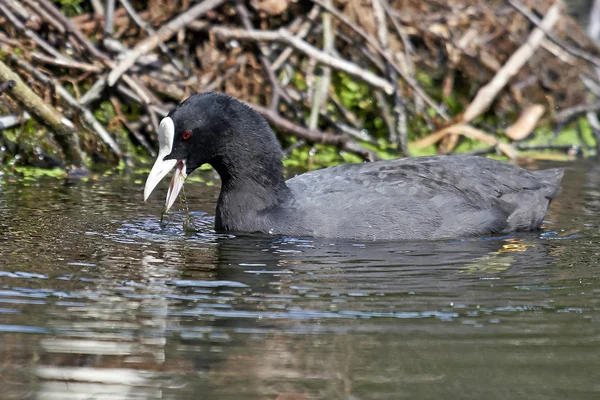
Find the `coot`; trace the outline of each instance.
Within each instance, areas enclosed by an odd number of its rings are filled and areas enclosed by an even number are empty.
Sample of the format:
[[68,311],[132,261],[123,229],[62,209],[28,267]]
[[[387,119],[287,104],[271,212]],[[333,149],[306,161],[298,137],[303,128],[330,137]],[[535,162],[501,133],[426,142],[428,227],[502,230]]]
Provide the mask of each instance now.
[[302,174],[286,181],[283,175],[282,150],[267,121],[249,106],[226,95],[212,92],[193,95],[176,107],[160,123],[158,157],[147,179],[144,194],[145,201],[161,179],[175,167],[166,200],[167,211],[173,204],[188,174],[207,162],[220,174],[222,184],[216,208],[215,230],[219,232],[261,232],[276,235],[304,236],[369,240],[428,239],[455,238],[538,229],[551,201],[557,194],[564,169],[553,169],[531,172],[505,162],[474,156],[433,156],[337,166]]

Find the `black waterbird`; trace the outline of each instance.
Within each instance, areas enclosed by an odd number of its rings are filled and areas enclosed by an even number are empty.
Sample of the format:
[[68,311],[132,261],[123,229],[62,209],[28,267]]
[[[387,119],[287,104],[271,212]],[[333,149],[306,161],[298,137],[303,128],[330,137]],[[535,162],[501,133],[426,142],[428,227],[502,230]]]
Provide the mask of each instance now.
[[193,95],[176,107],[161,122],[159,132],[159,154],[146,183],[144,195],[145,200],[164,176],[175,167],[166,202],[167,210],[172,206],[188,174],[204,164],[209,163],[221,177],[222,185],[216,209],[215,230],[219,232],[260,232],[277,235],[302,236],[367,240],[430,239],[468,237],[538,229],[551,202],[557,194],[564,169],[529,171],[505,162],[474,156],[441,156],[409,158],[338,166],[305,173],[288,180],[284,180],[281,148],[267,121],[257,112],[245,104],[226,95],[212,92]]

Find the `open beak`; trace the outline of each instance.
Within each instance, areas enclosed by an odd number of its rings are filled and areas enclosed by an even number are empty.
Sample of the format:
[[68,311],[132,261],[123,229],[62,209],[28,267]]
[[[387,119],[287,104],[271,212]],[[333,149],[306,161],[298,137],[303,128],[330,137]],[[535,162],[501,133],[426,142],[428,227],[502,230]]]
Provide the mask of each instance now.
[[184,182],[187,177],[185,160],[164,160],[164,158],[171,153],[174,133],[174,126],[171,118],[167,117],[161,121],[159,128],[159,152],[156,160],[147,179],[144,190],[144,201],[146,201],[154,189],[163,178],[175,167],[175,169],[168,191],[165,204],[166,208],[165,212],[171,208],[183,186]]
[[187,177],[185,160],[178,160],[176,166],[172,179],[170,183],[167,195],[165,204],[166,208],[165,212],[171,208],[175,201],[184,184],[185,180]]
[[178,195],[182,188],[187,177],[185,160],[166,160],[168,161],[157,160],[154,165],[147,179],[144,191],[144,201],[146,201],[154,189],[158,184],[168,173],[174,166],[175,168],[168,190],[165,205],[166,207],[165,212],[169,210],[173,205]]

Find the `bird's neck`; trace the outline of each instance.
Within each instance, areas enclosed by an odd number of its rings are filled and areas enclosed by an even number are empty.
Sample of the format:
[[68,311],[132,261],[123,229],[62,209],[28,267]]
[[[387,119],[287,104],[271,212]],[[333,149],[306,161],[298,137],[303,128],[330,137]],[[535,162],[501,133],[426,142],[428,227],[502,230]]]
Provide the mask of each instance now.
[[269,214],[277,212],[292,196],[291,192],[285,182],[281,160],[278,155],[263,154],[256,157],[237,157],[233,159],[224,158],[213,163],[213,167],[221,177],[222,185],[217,205],[216,222],[216,229],[224,231],[239,230],[244,230],[244,226],[239,225],[243,222],[235,220],[235,216],[244,216],[244,221],[249,221],[253,217],[258,219],[267,218]]

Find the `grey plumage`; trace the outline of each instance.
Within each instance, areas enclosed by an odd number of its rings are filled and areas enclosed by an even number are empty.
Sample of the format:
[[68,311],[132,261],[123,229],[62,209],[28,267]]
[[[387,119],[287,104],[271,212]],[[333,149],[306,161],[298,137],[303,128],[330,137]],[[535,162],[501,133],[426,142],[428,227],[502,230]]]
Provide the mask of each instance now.
[[557,193],[564,169],[556,169],[532,172],[510,164],[490,159],[471,156],[442,156],[434,157],[410,158],[329,168],[300,175],[286,182],[294,197],[287,206],[294,209],[299,216],[301,229],[293,232],[283,224],[271,230],[326,237],[342,237],[358,239],[431,239],[485,235],[515,231],[528,231],[538,228],[546,214],[548,206]]
[[[220,175],[222,184],[215,217],[215,230],[223,232],[261,232],[282,235],[369,240],[436,239],[488,235],[516,231],[527,231],[539,228],[551,201],[557,194],[563,170],[559,169],[531,172],[511,164],[486,158],[470,156],[443,156],[401,159],[339,166],[306,173],[284,181],[281,148],[267,122],[257,112],[240,102],[222,94],[207,93],[191,96],[169,114],[174,123],[175,133],[172,152],[165,159],[185,160],[189,173],[204,163],[209,163]],[[184,132],[193,132],[190,140],[180,138]]]

